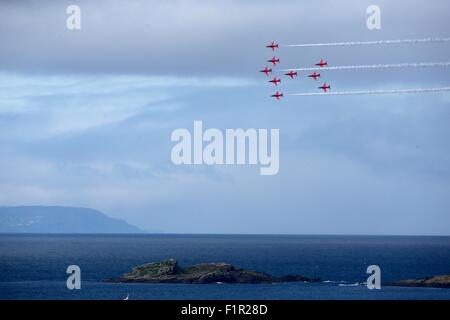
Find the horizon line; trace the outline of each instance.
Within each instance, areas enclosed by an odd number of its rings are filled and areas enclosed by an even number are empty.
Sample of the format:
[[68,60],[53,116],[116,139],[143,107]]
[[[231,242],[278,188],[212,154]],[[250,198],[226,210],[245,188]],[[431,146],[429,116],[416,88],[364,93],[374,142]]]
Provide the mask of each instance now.
[[322,233],[324,234],[316,233],[190,233],[168,232],[150,232],[142,231],[144,232],[124,233],[113,233],[101,232],[97,233],[83,232],[65,233],[41,232],[43,233],[35,232],[0,232],[0,236],[5,235],[187,235],[226,236],[335,236],[374,237],[450,237],[450,234],[379,234],[356,234],[346,233],[348,234],[340,233]]

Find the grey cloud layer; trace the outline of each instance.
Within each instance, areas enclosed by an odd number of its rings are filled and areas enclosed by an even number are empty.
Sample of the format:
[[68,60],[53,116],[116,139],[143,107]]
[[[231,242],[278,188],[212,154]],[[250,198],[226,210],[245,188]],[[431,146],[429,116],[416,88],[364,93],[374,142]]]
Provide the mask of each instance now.
[[[431,7],[426,1],[378,1],[382,9],[383,32],[369,32],[365,25],[366,16],[365,9],[372,2],[356,0],[308,2],[298,1],[240,1],[234,0],[221,2],[201,0],[171,1],[129,1],[115,0],[102,2],[78,1],[82,11],[82,31],[68,31],[64,23],[67,17],[65,10],[71,1],[53,1],[1,2],[0,7],[0,39],[2,46],[0,53],[0,68],[5,70],[55,72],[110,73],[143,73],[180,75],[205,74],[250,74],[271,54],[262,47],[268,41],[275,40],[284,43],[313,42],[400,38],[443,36],[447,25],[446,9],[450,6],[446,1],[435,1]],[[347,50],[312,50],[284,49],[282,53],[285,67],[289,61],[311,63],[321,54],[327,53],[333,64],[346,61],[349,56]],[[356,48],[351,57],[354,63],[375,57],[384,60],[377,48]],[[391,63],[405,56],[412,60],[422,52],[414,53],[406,46],[401,46],[392,52]],[[442,58],[446,56],[431,48],[430,58]]]
[[[68,31],[65,27],[65,8],[74,1],[0,1],[0,205],[55,204],[93,207],[147,228],[176,232],[450,234],[450,201],[449,142],[450,96],[446,94],[370,97],[286,97],[280,104],[268,99],[273,90],[258,71],[272,53],[262,46],[273,39],[283,43],[392,39],[448,36],[448,1],[377,1],[382,9],[382,30],[372,32],[365,28],[366,8],[372,1],[349,0],[343,1],[193,1],[76,1],[82,7],[82,31]],[[224,128],[280,128],[280,173],[272,177],[260,177],[256,167],[176,167],[170,162],[171,132],[177,128],[192,128],[193,120],[203,120],[205,127]],[[448,44],[380,47],[279,49],[283,68],[312,65],[319,58],[328,59],[329,65],[448,61]],[[409,70],[337,71],[324,73],[324,80],[331,82],[334,90],[410,88],[449,85],[448,70],[438,69]],[[285,92],[314,91],[317,84],[301,75],[293,82],[282,81]]]

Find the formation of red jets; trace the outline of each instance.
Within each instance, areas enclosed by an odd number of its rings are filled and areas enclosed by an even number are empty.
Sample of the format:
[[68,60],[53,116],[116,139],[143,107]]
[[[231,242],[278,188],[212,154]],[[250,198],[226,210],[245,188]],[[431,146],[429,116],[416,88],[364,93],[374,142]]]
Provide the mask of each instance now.
[[[270,44],[266,45],[266,48],[270,48],[273,52],[279,48],[279,44],[278,44],[273,41]],[[266,61],[273,64],[275,66],[280,63],[280,59],[274,56],[270,59]],[[328,67],[327,62],[322,59],[314,65],[321,68]],[[289,72],[284,74],[294,80],[294,77],[298,77],[298,72],[291,70]],[[262,70],[259,71],[267,76],[273,72],[272,68],[266,67]],[[325,83],[317,89],[321,89],[325,92],[331,89],[331,85]],[[314,79],[314,81],[321,77],[321,74],[314,71],[313,74],[308,75],[308,77]],[[273,83],[277,87],[281,82],[281,80],[275,76],[273,79],[267,82]],[[279,100],[283,97],[283,93],[276,91],[276,93],[270,96]]]

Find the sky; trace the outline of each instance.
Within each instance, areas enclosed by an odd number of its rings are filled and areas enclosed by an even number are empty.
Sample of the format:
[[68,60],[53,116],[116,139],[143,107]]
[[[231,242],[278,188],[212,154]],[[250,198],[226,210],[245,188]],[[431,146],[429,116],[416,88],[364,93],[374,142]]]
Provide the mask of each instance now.
[[[450,43],[379,46],[303,48],[285,48],[285,44],[450,37],[448,18],[449,1],[398,0],[291,1],[241,0],[220,1],[202,0],[166,1],[162,0],[60,1],[0,1],[0,205],[57,205],[90,207],[148,230],[181,233],[217,233],[450,235],[450,93],[440,93],[373,96],[285,97],[279,103],[269,97],[275,90],[260,71],[274,54],[264,46],[274,40],[282,46],[275,54],[281,58],[280,69],[312,66],[322,58],[332,65],[433,62],[449,62]],[[258,166],[175,166],[171,160],[171,133],[178,128],[193,130],[194,120],[202,120],[204,128],[275,128],[280,130],[280,168],[277,175],[260,176]],[[450,86],[448,68],[323,71],[323,78],[335,91],[401,89]],[[296,80],[283,79],[281,90],[286,93],[315,92],[322,81],[314,82],[301,72]],[[68,30],[66,7],[75,3],[81,7],[81,30]],[[366,8],[372,4],[380,5],[381,30],[368,30]]]

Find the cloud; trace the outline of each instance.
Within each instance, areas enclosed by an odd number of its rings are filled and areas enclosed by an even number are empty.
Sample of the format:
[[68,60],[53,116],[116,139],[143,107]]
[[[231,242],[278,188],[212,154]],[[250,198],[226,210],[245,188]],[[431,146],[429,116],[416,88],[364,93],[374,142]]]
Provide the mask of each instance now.
[[36,117],[40,119],[39,123],[33,124],[40,126],[38,135],[31,138],[41,138],[47,135],[59,134],[76,130],[83,130],[122,121],[134,116],[143,111],[163,112],[173,112],[182,106],[181,101],[173,102],[174,98],[184,94],[190,90],[205,90],[217,88],[250,87],[256,83],[251,80],[222,77],[191,77],[118,75],[101,75],[97,76],[75,75],[70,76],[62,75],[31,75],[4,73],[0,73],[0,118],[22,117],[23,121],[31,117]]
[[[273,54],[263,46],[273,40],[286,44],[290,43],[417,38],[447,36],[446,1],[379,1],[382,11],[382,30],[373,32],[366,29],[366,8],[372,1],[351,0],[345,3],[330,0],[318,2],[253,0],[224,2],[200,0],[172,1],[135,1],[116,0],[105,2],[79,1],[82,11],[82,31],[70,31],[65,28],[66,8],[72,1],[0,1],[0,204],[55,204],[94,207],[148,229],[162,229],[169,232],[290,233],[350,233],[449,234],[448,198],[450,149],[448,140],[449,94],[372,97],[286,97],[279,104],[269,99],[274,90],[259,71]],[[257,167],[177,167],[170,162],[170,133],[177,128],[191,129],[194,120],[202,120],[206,128],[280,128],[280,173],[272,177],[260,177]],[[322,57],[332,65],[431,62],[447,60],[448,44],[359,48],[280,48],[281,67],[311,66]],[[322,74],[335,90],[395,89],[449,85],[448,71],[435,68],[410,70],[330,71]],[[294,82],[283,78],[283,92],[316,92],[316,83],[301,73]]]
[[[268,41],[276,40],[282,44],[311,42],[371,40],[449,36],[441,33],[447,29],[446,9],[450,5],[444,0],[435,1],[431,7],[425,0],[391,2],[384,0],[378,2],[382,11],[382,30],[377,32],[369,31],[366,27],[366,8],[372,1],[350,0],[344,4],[329,0],[305,3],[293,0],[281,1],[240,1],[234,0],[223,2],[200,0],[172,1],[159,0],[150,2],[117,0],[105,2],[82,1],[76,1],[82,11],[82,29],[78,31],[67,31],[65,21],[68,16],[64,11],[71,1],[48,1],[0,2],[0,38],[2,45],[0,56],[0,68],[6,70],[83,73],[109,72],[165,75],[220,74],[234,75],[253,74],[271,54],[263,47]],[[377,63],[415,62],[423,50],[411,51],[408,46],[399,45],[387,55],[384,47],[324,49],[282,49],[277,53],[283,56],[282,62],[285,67],[290,67],[290,63],[300,61],[308,65],[324,55],[328,56],[332,65],[358,63]],[[429,45],[431,62],[445,55],[447,45]],[[406,8],[421,8],[415,11]]]

